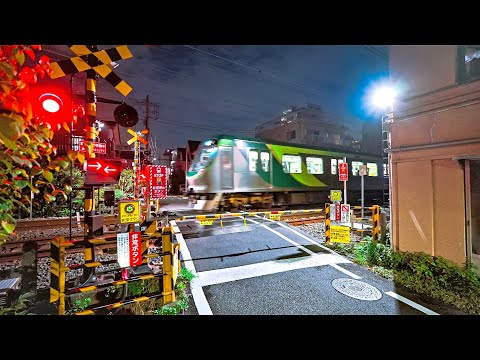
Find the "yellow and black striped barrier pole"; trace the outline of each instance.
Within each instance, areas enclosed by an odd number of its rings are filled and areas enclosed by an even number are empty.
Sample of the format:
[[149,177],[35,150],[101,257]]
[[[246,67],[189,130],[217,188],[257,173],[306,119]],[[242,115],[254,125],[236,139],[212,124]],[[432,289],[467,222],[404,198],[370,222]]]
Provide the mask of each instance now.
[[[86,111],[85,141],[87,164],[88,164],[89,159],[95,158],[93,142],[96,138],[97,132],[95,128],[96,114],[96,80],[97,74],[95,70],[91,69],[86,71],[87,78],[86,79],[85,95]],[[90,216],[93,216],[94,205],[94,193],[92,185],[86,185],[85,188],[84,213],[86,239],[93,239],[93,222]],[[87,46],[88,50],[93,52],[98,50],[96,46]],[[87,253],[85,253],[85,261],[90,260],[91,259],[87,259]]]
[[330,226],[331,222],[330,217],[330,205],[329,203],[325,203],[325,240],[326,244],[330,244]]
[[372,233],[372,241],[376,243],[377,241],[378,243],[379,235],[379,218],[380,220],[379,214],[380,206],[376,205],[374,205],[372,211],[372,222],[373,226]]
[[50,259],[50,303],[58,301],[58,315],[65,315],[65,291],[66,271],[70,270],[65,265],[65,258],[66,254],[65,247],[73,244],[70,243],[65,243],[64,237],[53,238],[51,242]]
[[173,253],[174,250],[172,242],[172,229],[169,227],[164,227],[162,230],[162,252],[164,253],[163,258],[163,286],[164,304],[171,303],[175,301],[174,283],[173,274],[174,269],[172,268],[177,264],[174,264]]

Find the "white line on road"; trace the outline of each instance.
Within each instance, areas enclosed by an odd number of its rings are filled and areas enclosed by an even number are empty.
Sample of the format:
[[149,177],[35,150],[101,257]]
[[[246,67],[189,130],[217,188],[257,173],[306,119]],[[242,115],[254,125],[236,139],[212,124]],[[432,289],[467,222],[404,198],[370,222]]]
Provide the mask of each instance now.
[[[337,256],[339,256],[343,257],[332,250],[311,239],[303,234],[280,222],[272,220],[266,218],[266,220],[277,223],[281,226],[289,230],[297,235],[318,246],[324,249]],[[329,265],[342,272],[350,276],[355,279],[361,279],[361,277],[345,269],[338,265],[334,264],[329,264]],[[274,230],[267,227],[266,228],[272,231],[274,231]],[[352,261],[348,261],[349,263]]]
[[416,309],[429,315],[439,315],[439,314],[427,308],[408,299],[402,296],[391,291],[384,293]]
[[329,265],[342,272],[350,276],[355,279],[361,279],[361,277],[347,270],[336,264],[329,264]]
[[169,222],[173,225],[177,240],[180,244],[180,249],[184,263],[185,267],[193,273],[197,278],[194,278],[191,282],[191,290],[194,301],[199,314],[200,315],[213,315],[212,311],[207,300],[201,285],[197,282],[199,274],[196,271],[192,258],[182,234],[180,232],[175,220]]
[[315,256],[308,256],[304,257],[270,261],[234,267],[204,271],[199,273],[199,282],[201,286],[205,286],[251,278],[278,273],[294,270],[331,264],[351,262],[349,260],[332,254],[315,254]]
[[299,236],[312,243],[313,244],[317,245],[322,248],[330,252],[330,253],[334,253],[337,254],[334,251],[325,246],[320,244],[320,243],[313,240],[307,236],[288,226],[278,221],[271,220],[267,218],[264,218],[267,220],[271,222],[275,222],[279,224],[281,226],[285,228]]
[[308,249],[301,245],[290,239],[284,235],[270,228],[264,224],[262,224],[256,221],[251,219],[247,219],[247,220],[259,225],[272,232],[278,236],[301,249],[302,251],[306,252],[311,255],[317,255],[316,253]]

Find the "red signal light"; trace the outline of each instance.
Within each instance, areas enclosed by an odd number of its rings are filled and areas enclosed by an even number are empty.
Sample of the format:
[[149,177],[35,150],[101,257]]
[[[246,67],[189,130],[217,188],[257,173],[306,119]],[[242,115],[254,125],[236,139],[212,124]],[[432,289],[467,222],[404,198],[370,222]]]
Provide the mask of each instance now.
[[60,87],[50,86],[35,86],[30,89],[31,97],[32,109],[40,124],[47,124],[54,130],[58,130],[64,122],[69,123],[73,118],[71,102],[71,99],[68,91]]

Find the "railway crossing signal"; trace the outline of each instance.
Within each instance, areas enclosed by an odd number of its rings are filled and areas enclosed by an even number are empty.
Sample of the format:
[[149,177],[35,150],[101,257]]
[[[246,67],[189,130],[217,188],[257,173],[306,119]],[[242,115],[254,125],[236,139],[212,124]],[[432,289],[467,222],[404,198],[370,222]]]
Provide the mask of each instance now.
[[148,142],[143,136],[143,135],[148,133],[149,129],[145,129],[139,132],[135,132],[135,131],[129,128],[127,131],[132,135],[131,139],[127,141],[127,144],[130,145],[134,142],[134,167],[133,165],[135,177],[134,196],[135,199],[138,199],[139,195],[139,188],[141,180],[140,175],[141,175],[140,166],[140,142],[147,146]]
[[132,138],[126,142],[128,143],[126,144],[130,145],[136,141],[138,140],[139,141],[145,145],[149,144],[148,143],[148,142],[144,137],[143,139],[143,135],[148,133],[149,129],[145,129],[140,132],[135,132],[134,130],[130,129],[126,130],[132,135]]
[[79,56],[55,62],[50,63],[51,68],[54,72],[49,76],[53,79],[61,77],[68,74],[72,74],[92,69],[103,78],[118,90],[122,95],[127,96],[132,89],[126,82],[113,72],[113,68],[110,64],[117,61],[134,57],[126,45],[120,46],[105,50],[93,51],[84,45],[70,45],[69,48]]
[[121,168],[122,162],[117,160],[103,159],[99,159],[93,158],[85,160],[86,166],[86,172],[85,183],[86,185],[103,184],[110,184],[118,182],[120,175],[122,167]]

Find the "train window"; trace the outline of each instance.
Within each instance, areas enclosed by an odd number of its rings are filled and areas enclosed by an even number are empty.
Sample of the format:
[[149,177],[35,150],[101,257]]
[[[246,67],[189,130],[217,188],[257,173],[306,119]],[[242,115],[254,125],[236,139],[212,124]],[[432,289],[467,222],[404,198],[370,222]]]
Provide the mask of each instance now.
[[306,161],[307,171],[308,174],[322,174],[324,173],[323,166],[323,160],[322,158],[312,157],[306,157]]
[[192,171],[197,172],[208,167],[208,166],[214,158],[216,154],[218,148],[216,147],[213,147],[209,148],[202,148],[198,154],[198,156],[196,153],[194,160],[191,165],[189,171]]
[[270,157],[269,152],[266,152],[262,151],[261,154],[261,165],[262,169],[264,172],[268,172],[269,170],[269,161]]
[[331,159],[331,174],[336,175],[337,173],[337,159]]
[[255,150],[250,150],[249,153],[249,171],[256,171],[257,164],[258,158],[258,152]]
[[362,164],[363,166],[363,162],[353,161],[352,162],[352,175],[354,176],[358,176],[359,174],[359,169]]
[[375,163],[371,163],[367,162],[367,166],[368,176],[378,176],[377,164]]
[[286,173],[300,173],[302,172],[301,167],[301,157],[297,155],[283,155],[282,158],[282,163],[283,171]]

